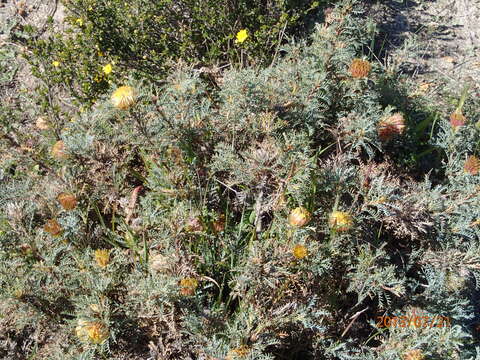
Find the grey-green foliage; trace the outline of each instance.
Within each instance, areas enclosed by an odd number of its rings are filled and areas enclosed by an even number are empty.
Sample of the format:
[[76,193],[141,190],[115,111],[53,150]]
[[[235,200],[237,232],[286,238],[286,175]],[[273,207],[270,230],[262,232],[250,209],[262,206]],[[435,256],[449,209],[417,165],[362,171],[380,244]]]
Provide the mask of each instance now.
[[[18,168],[9,160],[2,162],[0,205],[6,209],[0,219],[2,299],[10,321],[22,330],[30,326],[50,335],[52,325],[64,338],[63,344],[47,348],[52,358],[122,358],[140,356],[191,359],[225,358],[233,349],[248,346],[250,359],[300,358],[355,359],[401,358],[414,348],[435,359],[444,355],[466,360],[477,356],[475,327],[480,263],[478,183],[479,175],[466,174],[462,164],[467,155],[476,154],[478,131],[471,123],[454,133],[446,119],[440,119],[429,145],[437,146],[441,167],[435,175],[420,172],[415,179],[401,161],[418,148],[412,145],[414,121],[405,113],[410,130],[387,141],[380,141],[376,130],[379,122],[400,109],[382,103],[382,94],[375,85],[384,74],[376,65],[366,79],[354,79],[348,71],[352,59],[359,56],[370,27],[359,15],[360,3],[348,2],[334,10],[334,23],[318,26],[310,44],[300,43],[285,46],[278,61],[267,69],[229,69],[213,90],[202,79],[198,71],[182,66],[160,87],[130,82],[139,91],[135,106],[128,110],[113,109],[107,96],[97,103],[91,111],[75,114],[54,124],[59,131],[36,131],[32,136],[36,159],[18,151]],[[405,316],[415,309],[433,316],[450,317],[451,328],[377,328],[375,321],[378,315]],[[109,340],[100,346],[81,344],[74,335],[79,318],[102,321],[109,327]],[[303,205],[312,215],[310,221],[298,229],[288,224],[290,210]],[[332,211],[346,211],[353,219],[346,231],[336,231],[329,222]],[[55,199],[59,192],[73,192],[79,201],[75,210],[63,210]],[[50,157],[51,145],[62,138],[70,158],[61,160]],[[47,219],[57,219],[64,231],[56,238],[41,229]],[[110,263],[104,269],[96,263],[94,249],[111,248]],[[192,277],[199,283],[195,289],[184,289],[181,281]],[[293,256],[294,245],[305,246],[307,257]]]

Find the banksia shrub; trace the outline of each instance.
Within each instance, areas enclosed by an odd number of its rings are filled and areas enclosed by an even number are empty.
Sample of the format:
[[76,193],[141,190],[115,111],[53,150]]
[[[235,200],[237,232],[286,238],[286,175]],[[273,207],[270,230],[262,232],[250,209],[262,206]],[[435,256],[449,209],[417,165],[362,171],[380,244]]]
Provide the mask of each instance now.
[[[267,67],[229,66],[219,72],[179,63],[162,81],[150,81],[137,72],[125,79],[118,67],[127,65],[110,58],[96,61],[95,71],[108,94],[118,85],[135,81],[137,96],[129,111],[118,111],[109,96],[100,97],[92,108],[46,107],[51,129],[30,131],[35,121],[24,121],[29,112],[0,111],[2,157],[0,161],[0,309],[0,355],[9,358],[41,357],[51,359],[223,359],[227,358],[266,359],[391,360],[418,348],[426,358],[439,359],[447,355],[461,360],[478,358],[474,325],[478,315],[476,279],[480,278],[478,177],[464,161],[478,152],[480,132],[471,122],[455,133],[442,106],[433,115],[399,91],[380,88],[388,81],[399,87],[402,79],[379,68],[371,81],[350,81],[346,69],[372,39],[362,12],[363,1],[340,2],[330,11],[328,26],[319,25],[309,42],[297,42],[280,47],[275,62]],[[258,33],[241,22],[229,30],[229,41],[245,55]],[[124,12],[132,3],[116,2],[91,10],[117,22]],[[71,157],[67,163],[50,158],[52,139],[60,134]],[[443,326],[400,327],[414,312],[442,322]],[[54,56],[45,63],[59,73],[70,63]],[[412,131],[387,144],[381,138],[407,133],[398,114],[404,114]],[[474,119],[479,104],[473,100],[464,103],[465,116]],[[138,19],[132,19],[121,35],[143,42],[142,36],[128,33]],[[94,31],[90,17],[82,15],[80,30]],[[241,43],[234,43],[237,32],[248,28],[248,37]],[[140,63],[151,61],[140,51],[134,58]],[[55,198],[63,191],[78,198],[67,203],[66,196]],[[124,44],[116,37],[103,40],[117,46]],[[395,121],[379,127],[392,115]],[[89,56],[100,57],[95,47]],[[182,10],[176,1],[171,10]]]

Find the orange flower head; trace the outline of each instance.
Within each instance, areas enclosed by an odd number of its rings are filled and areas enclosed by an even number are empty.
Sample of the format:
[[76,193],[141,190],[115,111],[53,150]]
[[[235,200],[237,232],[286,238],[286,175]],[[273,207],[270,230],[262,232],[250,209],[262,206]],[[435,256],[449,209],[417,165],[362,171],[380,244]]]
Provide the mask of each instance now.
[[95,250],[94,254],[96,262],[99,267],[104,268],[109,264],[110,260],[110,250],[104,249],[97,249],[99,250]]
[[103,323],[95,321],[90,321],[79,319],[77,327],[75,329],[76,336],[83,342],[90,342],[94,344],[100,344],[104,342],[109,336],[109,331],[107,327]]
[[367,77],[371,69],[371,65],[368,61],[356,58],[352,62],[349,68],[349,71],[352,77],[357,79]]
[[472,175],[476,175],[479,173],[480,169],[480,159],[473,155],[470,155],[466,160],[464,164],[464,171],[469,174]]
[[76,197],[72,194],[61,192],[57,197],[57,199],[61,206],[66,210],[70,210],[74,209],[77,205],[77,201]]
[[456,129],[457,127],[465,125],[466,121],[466,119],[464,115],[462,114],[461,110],[457,110],[459,111],[454,111],[450,116],[450,123],[453,128]]
[[422,360],[426,358],[420,349],[413,349],[415,350],[410,350],[406,352],[402,355],[402,360]]
[[44,226],[44,231],[50,234],[55,237],[59,236],[62,234],[63,230],[62,228],[56,219],[51,219],[47,221]]
[[189,277],[185,278],[180,281],[181,290],[180,288],[180,293],[185,296],[189,296],[194,295],[195,291],[198,286],[198,282],[195,278]]

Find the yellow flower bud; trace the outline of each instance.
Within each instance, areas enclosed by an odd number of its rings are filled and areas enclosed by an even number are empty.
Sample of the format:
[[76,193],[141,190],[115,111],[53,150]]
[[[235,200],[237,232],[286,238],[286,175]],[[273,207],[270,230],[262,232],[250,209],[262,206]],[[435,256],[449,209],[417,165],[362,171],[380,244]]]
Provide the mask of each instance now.
[[311,217],[311,215],[308,211],[308,210],[303,207],[298,207],[291,211],[291,212],[288,217],[288,221],[291,226],[300,227],[304,226],[306,224],[310,221]]
[[136,94],[134,89],[130,86],[122,86],[115,90],[111,97],[112,104],[117,108],[122,110],[126,110],[135,104],[136,99]]
[[110,258],[110,250],[104,249],[97,249],[99,250],[95,250],[94,256],[98,266],[104,268],[109,264]]
[[293,248],[292,252],[293,252],[294,257],[298,259],[302,259],[306,257],[308,254],[307,248],[305,246],[300,244],[296,244]]

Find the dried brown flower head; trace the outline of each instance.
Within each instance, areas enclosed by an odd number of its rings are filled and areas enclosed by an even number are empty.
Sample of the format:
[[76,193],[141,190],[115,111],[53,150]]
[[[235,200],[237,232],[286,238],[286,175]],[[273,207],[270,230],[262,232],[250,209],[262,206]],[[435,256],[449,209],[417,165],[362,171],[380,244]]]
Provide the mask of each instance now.
[[470,155],[466,160],[464,164],[464,171],[469,174],[472,175],[476,175],[479,173],[480,167],[480,159],[473,155]]
[[68,193],[63,193],[62,191],[57,197],[57,199],[61,206],[66,210],[70,210],[74,209],[77,205],[77,201],[76,197],[72,194]]
[[396,135],[400,135],[404,133],[406,127],[404,117],[399,113],[395,113],[387,118],[380,121],[377,127],[378,135],[382,141],[386,141],[390,139]]
[[419,349],[413,349],[415,350],[410,350],[406,352],[402,355],[402,360],[423,360],[425,357],[421,350]]
[[371,69],[371,65],[368,61],[356,58],[357,59],[353,59],[351,64],[349,68],[350,75],[354,78],[362,78],[367,77]]
[[212,226],[215,233],[217,233],[225,230],[225,216],[226,215],[222,214],[220,215],[219,215],[218,219],[213,222]]
[[53,146],[51,150],[51,153],[54,158],[59,160],[63,160],[68,158],[69,156],[65,149],[65,146],[63,141],[62,140],[58,140]]
[[51,219],[47,221],[44,226],[44,230],[53,236],[58,236],[62,234],[63,230],[62,228],[56,219]]
[[204,231],[204,228],[203,223],[200,217],[198,216],[193,216],[195,217],[190,217],[185,227],[185,230],[188,232],[200,232]]
[[169,269],[169,264],[168,257],[165,256],[161,254],[153,254],[149,259],[149,264],[151,269],[155,271],[160,273],[164,273],[168,271]]

